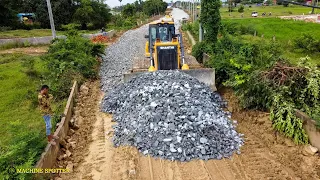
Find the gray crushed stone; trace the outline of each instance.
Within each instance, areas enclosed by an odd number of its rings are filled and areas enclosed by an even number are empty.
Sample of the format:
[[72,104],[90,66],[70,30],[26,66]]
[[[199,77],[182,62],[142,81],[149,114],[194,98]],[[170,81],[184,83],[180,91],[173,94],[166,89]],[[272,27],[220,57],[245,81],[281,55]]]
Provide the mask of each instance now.
[[122,81],[123,74],[131,68],[134,57],[144,57],[144,51],[146,40],[144,36],[148,31],[148,24],[141,27],[134,30],[130,30],[126,32],[120,37],[118,41],[111,45],[107,47],[103,59],[100,70],[101,84],[101,89],[106,92],[118,84]]
[[193,159],[220,159],[229,157],[234,153],[240,153],[240,148],[243,144],[242,135],[235,131],[236,122],[230,120],[231,114],[222,110],[226,105],[219,94],[214,92],[207,86],[196,79],[184,73],[177,71],[159,71],[155,72],[142,74],[132,79],[132,80],[113,89],[104,97],[101,108],[103,112],[113,113],[113,118],[118,123],[114,126],[114,130],[113,142],[115,146],[126,145],[135,146],[143,154],[170,160],[189,161]]

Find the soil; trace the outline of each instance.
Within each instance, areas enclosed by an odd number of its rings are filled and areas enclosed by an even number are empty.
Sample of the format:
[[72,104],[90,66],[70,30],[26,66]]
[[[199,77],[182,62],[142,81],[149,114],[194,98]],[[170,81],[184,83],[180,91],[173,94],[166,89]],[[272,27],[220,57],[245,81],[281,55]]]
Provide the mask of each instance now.
[[[266,179],[283,180],[293,179],[306,180],[320,180],[320,158],[319,154],[311,156],[304,156],[302,153],[303,146],[295,145],[291,140],[287,139],[280,134],[274,132],[268,113],[259,111],[241,109],[237,100],[232,91],[227,89],[223,89],[219,92],[228,102],[228,109],[232,114],[232,119],[238,121],[237,131],[244,134],[245,143],[241,150],[241,155],[234,155],[228,159],[203,161],[201,160],[194,160],[190,162],[182,162],[157,159],[140,154],[136,148],[132,147],[121,147],[115,148],[112,143],[113,129],[112,115],[100,112],[100,105],[103,95],[100,89],[100,85],[99,81],[85,83],[80,89],[80,93],[75,112],[74,119],[79,128],[74,134],[70,134],[67,141],[74,142],[75,148],[69,148],[72,155],[56,163],[56,167],[65,168],[68,163],[72,163],[74,167],[73,172],[59,175],[62,179],[68,180],[72,179],[95,180],[243,180],[252,179],[262,180]],[[65,153],[62,149],[60,155]],[[187,44],[186,49],[191,48]]]
[[68,162],[72,161],[75,166],[73,173],[63,174],[59,175],[62,179],[109,180],[186,180],[203,180],[216,179],[220,180],[273,179],[283,179],[320,180],[320,159],[319,155],[309,156],[302,155],[301,151],[304,146],[297,146],[290,140],[285,138],[280,134],[273,131],[271,122],[268,113],[258,111],[244,110],[239,108],[237,99],[230,90],[225,90],[219,91],[228,102],[228,110],[233,112],[232,119],[237,120],[238,124],[237,130],[245,136],[245,144],[241,150],[241,155],[234,155],[229,159],[204,161],[196,160],[185,163],[152,158],[141,154],[133,147],[123,147],[115,148],[112,143],[113,128],[112,115],[100,112],[100,102],[103,96],[99,89],[99,81],[86,83],[85,85],[89,90],[88,95],[84,95],[86,91],[80,91],[80,96],[77,105],[75,118],[80,128],[73,136],[71,136],[72,141],[76,141],[76,148],[71,150],[72,156],[64,160],[57,162],[57,166],[65,167]]

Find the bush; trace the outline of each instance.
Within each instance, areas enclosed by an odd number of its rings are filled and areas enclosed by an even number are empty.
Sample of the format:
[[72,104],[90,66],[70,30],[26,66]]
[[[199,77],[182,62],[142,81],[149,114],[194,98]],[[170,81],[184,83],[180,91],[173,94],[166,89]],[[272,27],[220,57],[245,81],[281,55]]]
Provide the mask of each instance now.
[[311,53],[320,52],[320,41],[315,38],[309,34],[303,34],[304,35],[300,36],[299,37],[294,39],[294,47],[298,49],[302,49],[303,51]]
[[45,60],[49,71],[47,75],[46,74],[47,79],[46,80],[50,86],[55,96],[61,99],[67,97],[73,80],[81,80],[84,78],[96,78],[97,74],[98,62],[96,58],[97,56],[101,56],[104,52],[104,46],[100,44],[94,44],[90,42],[90,40],[81,37],[73,31],[70,31],[67,39],[58,39],[53,42],[53,44],[49,47],[48,54],[47,54],[41,58]]
[[239,13],[243,13],[244,11],[244,7],[245,6],[241,5],[240,6],[238,9],[238,11]]
[[0,32],[2,32],[12,30],[12,28],[8,26],[0,26]]
[[70,23],[66,25],[62,25],[61,28],[61,29],[65,31],[72,30],[81,30],[81,24],[74,23]]
[[34,22],[36,23],[31,24],[17,23],[14,27],[14,29],[23,29],[27,30],[36,29],[41,29],[41,24],[38,22]]
[[223,22],[222,25],[222,29],[223,33],[231,34],[232,35],[243,35],[248,34],[253,35],[256,31],[253,24],[245,25],[239,23],[233,22]]
[[241,39],[225,34],[223,38],[219,39],[215,47],[213,55],[208,65],[215,68],[216,72],[216,82],[232,88],[240,100],[240,105],[244,108],[250,108],[266,110],[270,110],[271,118],[274,128],[288,137],[293,138],[294,142],[298,144],[303,144],[308,142],[308,138],[302,127],[302,121],[295,116],[295,109],[299,109],[307,113],[312,117],[317,117],[320,111],[320,95],[319,91],[320,85],[320,70],[315,66],[308,63],[309,58],[302,58],[297,66],[293,66],[285,60],[281,58],[281,50],[278,44],[272,41],[270,42],[264,40],[260,41],[247,42]]
[[204,42],[197,42],[192,48],[192,56],[194,56],[199,63],[203,63],[203,53],[207,53],[208,52],[208,48],[206,43]]

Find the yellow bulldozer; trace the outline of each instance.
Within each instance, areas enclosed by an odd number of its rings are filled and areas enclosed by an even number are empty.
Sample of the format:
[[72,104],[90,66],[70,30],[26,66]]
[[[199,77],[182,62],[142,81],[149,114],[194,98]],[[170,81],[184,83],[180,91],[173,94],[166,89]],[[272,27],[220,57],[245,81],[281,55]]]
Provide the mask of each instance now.
[[181,34],[176,33],[176,30],[174,20],[170,14],[167,14],[165,17],[158,21],[153,22],[149,24],[148,35],[144,35],[147,40],[145,47],[145,59],[140,59],[138,58],[133,60],[133,66],[129,73],[124,73],[124,82],[126,82],[137,75],[148,71],[150,72],[160,70],[179,70],[192,76],[196,78],[200,81],[210,86],[216,91],[215,82],[215,73],[214,69],[208,68],[204,68],[198,63],[194,57],[189,55],[185,56],[184,51],[183,40]]
[[149,35],[144,36],[149,40],[146,42],[145,51],[146,52],[145,56],[150,59],[150,64],[149,71],[162,70],[167,70],[180,69],[185,70],[189,69],[189,65],[185,64],[184,57],[184,49],[180,35],[176,34],[175,30],[175,26],[173,18],[169,15],[167,15],[159,22],[154,22],[149,25]]

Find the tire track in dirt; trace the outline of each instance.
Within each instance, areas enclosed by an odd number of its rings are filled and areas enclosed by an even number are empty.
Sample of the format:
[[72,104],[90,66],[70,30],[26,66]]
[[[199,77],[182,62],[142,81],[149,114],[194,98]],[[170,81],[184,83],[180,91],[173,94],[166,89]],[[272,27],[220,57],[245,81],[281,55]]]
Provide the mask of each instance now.
[[319,180],[320,172],[320,158],[316,156],[309,157],[301,155],[301,147],[295,145],[281,136],[274,133],[272,129],[271,122],[268,118],[268,114],[262,112],[252,111],[242,111],[237,108],[238,103],[232,102],[235,97],[229,94],[225,94],[226,99],[229,101],[233,111],[233,119],[238,120],[238,125],[237,130],[241,133],[245,134],[245,143],[241,150],[241,155],[234,155],[229,159],[203,161],[195,160],[188,162],[181,162],[158,159],[142,155],[135,147],[119,147],[115,148],[112,143],[113,129],[112,115],[106,114],[99,112],[99,102],[102,97],[99,91],[95,91],[95,87],[99,84],[89,84],[89,93],[83,100],[79,100],[78,107],[76,112],[80,128],[72,139],[76,140],[79,147],[74,151],[71,160],[79,164],[75,168],[73,173],[62,175],[63,179],[106,180],[211,180],[247,180],[276,179],[282,180],[286,179]]
[[240,174],[246,179],[291,179],[314,180],[319,180],[320,178],[316,173],[318,165],[320,164],[320,156],[310,156],[312,157],[303,156],[301,152],[303,146],[297,146],[289,139],[287,139],[281,135],[274,132],[271,121],[269,118],[269,114],[264,112],[249,110],[240,110],[237,99],[230,90],[225,90],[221,92],[228,102],[228,109],[233,111],[232,118],[238,121],[237,131],[245,135],[245,143],[241,150],[241,155],[237,156],[233,156],[234,163],[240,171]]

